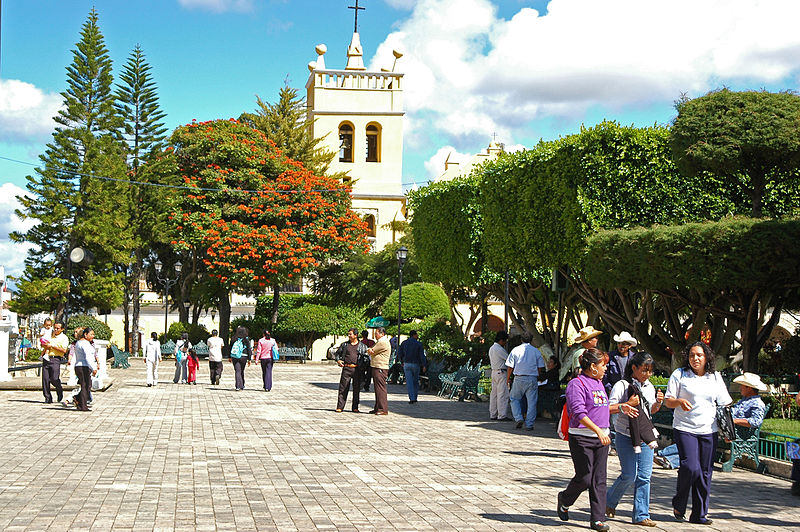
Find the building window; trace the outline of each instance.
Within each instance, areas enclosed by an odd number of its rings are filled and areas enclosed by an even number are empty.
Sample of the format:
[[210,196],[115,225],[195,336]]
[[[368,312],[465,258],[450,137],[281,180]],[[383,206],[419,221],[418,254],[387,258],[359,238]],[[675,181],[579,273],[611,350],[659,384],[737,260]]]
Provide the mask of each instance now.
[[353,162],[353,128],[350,124],[344,123],[339,126],[339,138],[340,142],[339,149],[339,162]]
[[380,162],[380,132],[379,127],[373,124],[369,124],[366,129],[366,162]]
[[368,229],[367,228],[368,233],[368,237],[375,238],[376,236],[376,228],[375,215],[369,214],[364,217],[364,221],[366,222]]

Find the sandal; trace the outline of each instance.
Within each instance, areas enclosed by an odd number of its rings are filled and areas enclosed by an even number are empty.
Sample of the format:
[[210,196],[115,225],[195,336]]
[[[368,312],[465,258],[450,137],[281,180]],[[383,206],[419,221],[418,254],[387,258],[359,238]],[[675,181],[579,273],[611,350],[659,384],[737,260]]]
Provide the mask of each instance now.
[[605,513],[608,518],[613,518],[616,516],[615,509],[616,508],[607,507]]

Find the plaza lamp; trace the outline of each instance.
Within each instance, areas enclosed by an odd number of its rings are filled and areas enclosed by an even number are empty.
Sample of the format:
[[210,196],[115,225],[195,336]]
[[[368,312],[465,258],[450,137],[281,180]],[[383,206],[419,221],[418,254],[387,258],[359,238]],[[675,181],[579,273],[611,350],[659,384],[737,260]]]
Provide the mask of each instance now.
[[398,346],[399,348],[400,341],[402,313],[402,302],[403,270],[408,254],[408,250],[405,246],[401,246],[396,253],[399,269],[399,280],[398,303],[398,327],[397,336]]
[[156,273],[156,277],[159,282],[164,288],[164,301],[165,313],[164,336],[165,342],[167,337],[168,315],[168,297],[169,291],[179,280],[182,267],[181,261],[175,263],[174,267],[176,274],[175,279],[170,279],[166,274],[163,278],[159,275],[162,269],[162,264],[160,260],[155,262],[154,266]]

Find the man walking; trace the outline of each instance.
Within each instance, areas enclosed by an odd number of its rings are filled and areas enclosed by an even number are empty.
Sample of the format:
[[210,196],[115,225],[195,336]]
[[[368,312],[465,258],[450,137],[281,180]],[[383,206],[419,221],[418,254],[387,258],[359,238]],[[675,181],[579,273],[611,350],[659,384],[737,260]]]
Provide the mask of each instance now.
[[507,382],[507,367],[505,364],[508,357],[508,354],[505,348],[508,338],[508,334],[504,331],[499,331],[495,338],[495,342],[489,349],[489,356],[491,368],[492,381],[489,406],[490,419],[505,421],[510,419],[507,417],[509,402],[509,390]]
[[207,343],[209,350],[209,367],[211,384],[215,385],[219,385],[219,384],[223,370],[223,357],[222,359],[223,340],[218,336],[218,332],[215,328],[210,336]]
[[523,343],[511,350],[505,364],[509,369],[507,376],[507,384],[511,382],[512,369],[514,377],[510,395],[512,411],[518,429],[523,427],[522,402],[523,395],[527,401],[527,412],[525,417],[524,424],[527,430],[533,430],[537,412],[538,388],[538,379],[545,364],[540,351],[531,344],[531,335],[526,330],[522,335]]
[[[51,339],[43,346],[42,365],[42,389],[45,400],[45,403],[52,403],[53,401],[50,389],[51,383],[56,390],[58,403],[63,401],[63,391],[62,384],[60,380],[60,369],[63,358],[69,347],[69,338],[63,333],[64,325],[60,322],[56,322],[53,327]],[[69,406],[65,401],[64,406]]]
[[370,413],[378,415],[388,415],[388,401],[386,384],[386,380],[388,372],[388,365],[391,352],[391,347],[384,328],[381,327],[376,330],[376,336],[377,342],[372,348],[368,348],[368,353],[371,358],[371,370],[375,393],[375,408]]
[[397,361],[403,365],[409,400],[409,404],[416,404],[419,390],[419,381],[420,371],[425,371],[427,364],[425,353],[422,345],[418,339],[418,334],[416,330],[411,330],[409,334],[409,338],[402,343],[398,351]]
[[353,413],[359,413],[360,391],[362,376],[359,366],[360,361],[364,358],[368,358],[366,345],[359,341],[357,329],[353,328],[348,330],[348,340],[342,343],[336,351],[336,357],[337,363],[342,369],[338,391],[338,398],[336,412],[338,413],[342,412],[345,406],[350,387],[352,381],[353,391],[351,408]]

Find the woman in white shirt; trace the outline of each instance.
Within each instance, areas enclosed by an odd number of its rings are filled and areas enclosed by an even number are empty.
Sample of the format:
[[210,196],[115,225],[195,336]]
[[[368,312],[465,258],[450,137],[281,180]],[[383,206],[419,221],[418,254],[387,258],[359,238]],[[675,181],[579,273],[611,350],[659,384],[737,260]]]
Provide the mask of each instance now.
[[158,381],[158,366],[161,359],[161,348],[157,333],[152,331],[151,335],[151,339],[146,342],[144,348],[144,356],[147,370],[146,383],[148,387],[156,385]]
[[630,418],[639,417],[639,394],[629,396],[629,388],[633,387],[640,392],[644,403],[641,408],[643,415],[651,414],[660,410],[664,396],[663,392],[655,390],[649,379],[653,372],[654,361],[651,355],[643,352],[633,353],[626,367],[622,378],[613,385],[609,398],[609,405],[619,404],[621,414],[614,420],[616,435],[616,447],[621,469],[621,473],[607,493],[607,504],[606,515],[611,518],[615,516],[615,510],[620,500],[630,486],[634,484],[634,495],[632,523],[650,527],[656,526],[656,522],[650,519],[649,509],[650,493],[650,480],[652,472],[654,449],[644,442],[636,449],[633,444],[630,432]]
[[91,377],[97,373],[99,366],[96,349],[93,344],[95,335],[94,330],[90,327],[86,327],[83,332],[83,337],[75,344],[75,370],[77,374],[80,387],[80,392],[77,397],[77,409],[83,411],[89,411],[88,402],[91,385]]
[[673,433],[680,457],[676,495],[672,498],[673,514],[678,521],[684,521],[689,494],[692,496],[692,512],[688,521],[700,524],[710,524],[711,520],[707,517],[713,464],[718,438],[716,416],[716,406],[730,404],[732,400],[722,378],[715,370],[714,354],[710,347],[700,341],[686,347],[684,351],[684,364],[671,375],[668,383],[665,402],[666,407],[675,409],[673,419]]

